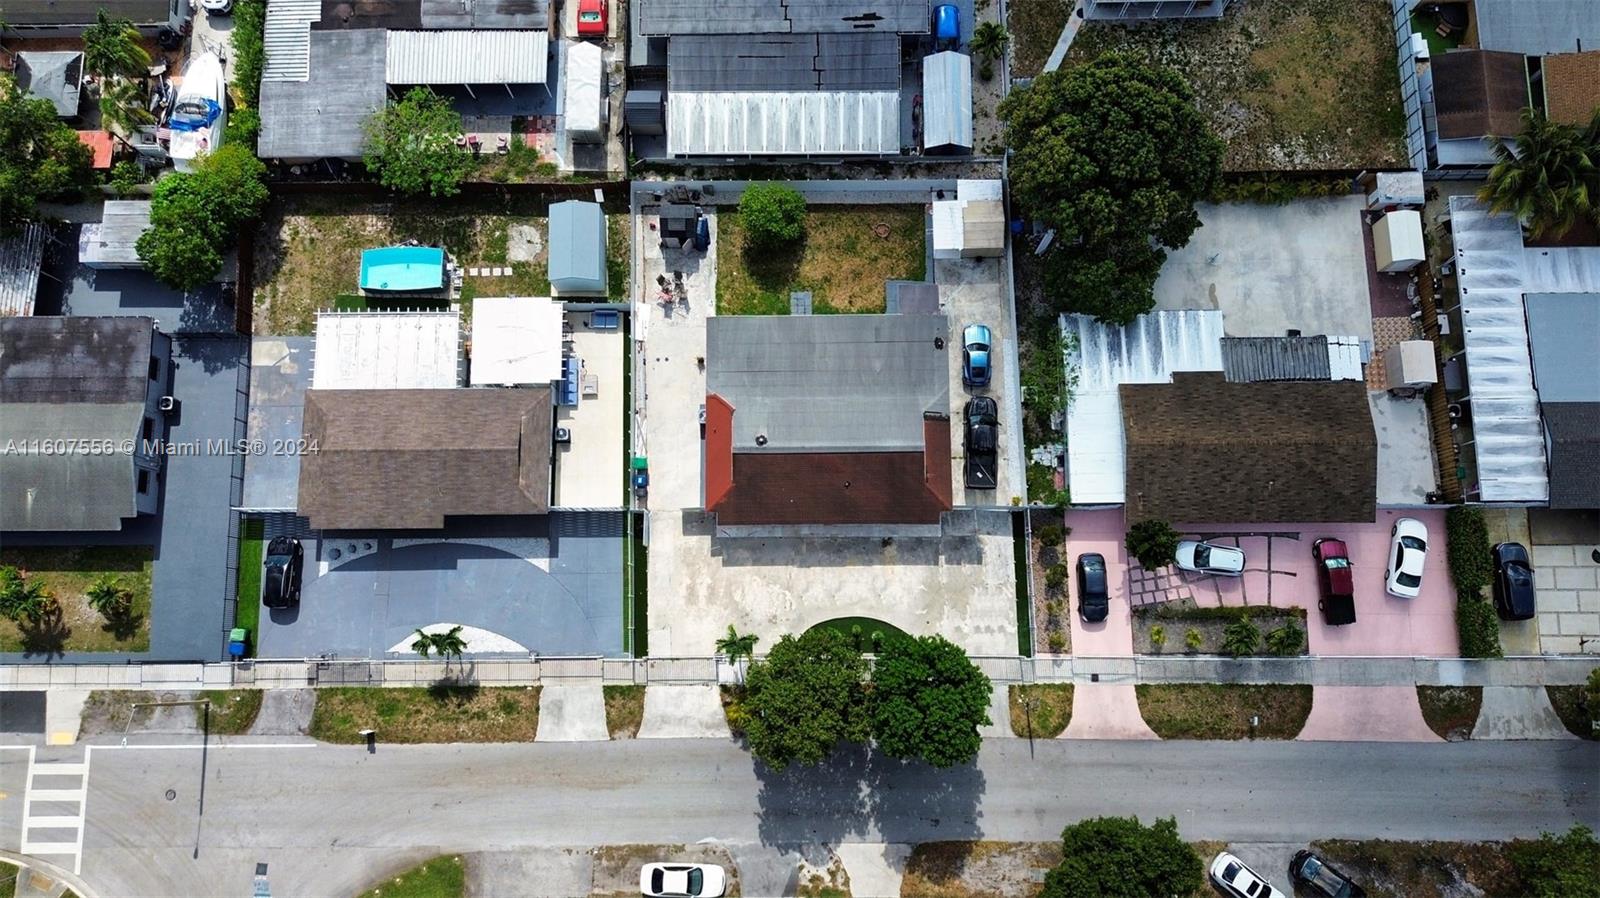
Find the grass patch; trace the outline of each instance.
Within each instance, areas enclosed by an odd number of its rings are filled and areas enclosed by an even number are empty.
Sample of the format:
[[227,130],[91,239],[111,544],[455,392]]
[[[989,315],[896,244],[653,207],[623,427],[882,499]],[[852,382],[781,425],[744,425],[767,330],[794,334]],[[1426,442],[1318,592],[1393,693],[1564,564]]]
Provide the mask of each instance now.
[[331,743],[355,744],[361,742],[360,729],[376,729],[379,741],[391,743],[532,742],[537,729],[540,688],[536,687],[488,687],[445,681],[426,688],[379,688],[345,687],[318,690],[309,736]]
[[259,714],[264,694],[261,689],[238,689],[232,690],[204,691],[201,695],[211,701],[208,721],[205,705],[195,705],[197,725],[204,727],[209,725],[209,732],[214,735],[242,735],[248,732]]
[[642,720],[645,691],[645,685],[608,685],[603,687],[605,709],[608,731],[612,739],[632,739],[636,737]]
[[1030,78],[1039,75],[1052,52],[1069,17],[1073,4],[1070,0],[1027,0],[1009,4],[1007,8],[1008,29],[1011,36],[1011,73],[1013,77]]
[[1596,731],[1591,722],[1590,712],[1584,702],[1585,686],[1546,686],[1547,696],[1555,712],[1569,731],[1580,738],[1591,740],[1600,740],[1600,732]]
[[1130,26],[1119,22],[1087,22],[1068,53],[1068,66],[1112,51],[1125,51],[1175,67],[1195,89],[1197,105],[1227,146],[1223,168],[1234,171],[1358,169],[1401,166],[1405,161],[1405,125],[1388,3],[1376,2],[1350,3],[1343,0],[1254,0],[1232,5],[1219,20],[1179,20]]
[[717,250],[717,314],[788,314],[791,291],[811,291],[814,313],[882,313],[885,308],[885,280],[893,279],[923,280],[926,272],[925,210],[921,205],[829,205],[810,208],[806,214],[807,238],[802,242],[781,252],[746,253],[744,229],[738,213],[730,209],[719,213]]
[[629,215],[607,215],[607,298],[615,302],[624,302],[628,301],[631,270],[632,223]]
[[882,640],[905,635],[904,631],[893,625],[883,621],[868,617],[853,616],[837,618],[824,621],[810,627],[807,631],[822,629],[831,630],[853,641],[857,649],[864,652],[874,652],[881,643],[873,638],[875,634],[881,634]]
[[240,530],[239,565],[236,598],[235,626],[249,631],[247,656],[254,656],[259,624],[264,555],[266,544],[263,520],[252,518],[241,521]]
[[1482,702],[1482,688],[1473,686],[1455,687],[1418,685],[1417,690],[1419,703],[1423,717],[1431,729],[1442,738],[1451,741],[1460,741],[1468,739],[1478,718]]
[[465,895],[465,868],[461,856],[440,856],[379,884],[361,894],[360,898],[460,898]]
[[1263,739],[1294,739],[1303,726],[1312,706],[1312,687],[1307,685],[1167,684],[1139,684],[1136,689],[1141,715],[1154,732],[1163,739],[1183,739],[1234,740],[1251,738],[1250,717],[1258,714],[1261,722],[1253,737]]
[[1063,733],[1070,721],[1073,701],[1073,684],[1054,684],[1010,685],[1010,722],[1013,733],[1019,737],[1030,737],[1029,713],[1023,702],[1025,697],[1036,702],[1031,713],[1031,736],[1035,738],[1054,738]]
[[[148,652],[153,548],[144,546],[50,547],[12,547],[0,549],[0,565],[15,566],[30,579],[39,581],[58,599],[62,612],[60,620],[25,627],[7,619],[0,619],[0,651],[45,653],[76,652]],[[111,622],[89,607],[85,593],[101,575],[111,575],[132,594],[132,608],[126,618]]]
[[922,898],[1027,898],[1038,893],[1039,885],[1033,881],[1033,871],[1049,869],[1060,863],[1062,857],[1061,842],[1057,840],[1048,842],[964,841],[926,842],[916,845],[907,861],[900,895]]
[[743,737],[748,713],[745,709],[744,702],[745,691],[742,686],[724,685],[719,687],[719,698],[731,735],[736,738]]
[[1473,894],[1495,896],[1517,896],[1526,894],[1509,856],[1508,843],[1404,842],[1381,840],[1331,840],[1312,843],[1312,848],[1327,859],[1331,864],[1363,885],[1372,896],[1415,896]]

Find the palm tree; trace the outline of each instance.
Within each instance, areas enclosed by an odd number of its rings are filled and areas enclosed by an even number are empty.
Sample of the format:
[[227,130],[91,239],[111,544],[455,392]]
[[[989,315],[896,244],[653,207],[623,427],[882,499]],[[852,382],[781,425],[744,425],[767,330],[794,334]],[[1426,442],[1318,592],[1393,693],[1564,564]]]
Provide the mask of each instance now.
[[146,76],[151,61],[150,54],[142,47],[139,33],[130,20],[110,18],[105,9],[99,9],[96,23],[83,32],[85,70],[91,74],[103,78],[118,76],[133,78]]
[[426,658],[429,656],[434,647],[434,638],[433,634],[426,633],[422,629],[418,628],[414,630],[416,638],[411,645],[411,650]]
[[728,625],[727,636],[716,640],[716,651],[726,656],[742,682],[743,678],[743,668],[738,664],[741,658],[747,661],[752,658],[755,645],[759,641],[759,637],[753,634],[739,634],[732,625]]
[[433,649],[448,661],[450,657],[461,658],[467,648],[467,642],[460,634],[463,629],[462,625],[457,625],[445,632],[432,634]]
[[140,126],[152,123],[155,118],[144,104],[143,91],[136,82],[117,76],[110,76],[101,81],[99,102],[102,128],[110,133],[125,138]]
[[112,620],[126,616],[131,609],[131,594],[114,576],[107,574],[100,577],[92,584],[86,594],[87,602],[91,608],[108,620]]
[[977,25],[973,33],[970,44],[972,52],[986,63],[991,63],[1001,57],[1009,40],[1009,35],[1005,27],[996,22],[984,22]]
[[1497,136],[1492,151],[1496,161],[1478,195],[1494,212],[1514,214],[1535,238],[1562,234],[1581,220],[1600,220],[1600,113],[1585,129],[1550,120],[1540,111],[1530,108],[1522,110],[1522,133],[1511,143]]

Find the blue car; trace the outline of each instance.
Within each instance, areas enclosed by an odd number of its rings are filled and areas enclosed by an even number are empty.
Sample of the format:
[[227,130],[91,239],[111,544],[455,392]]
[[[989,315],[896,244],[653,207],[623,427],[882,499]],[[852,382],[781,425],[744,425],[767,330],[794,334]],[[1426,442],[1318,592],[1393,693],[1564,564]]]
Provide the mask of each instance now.
[[991,331],[986,325],[974,324],[966,327],[963,333],[963,355],[962,378],[965,385],[971,387],[985,387],[989,385],[991,377]]

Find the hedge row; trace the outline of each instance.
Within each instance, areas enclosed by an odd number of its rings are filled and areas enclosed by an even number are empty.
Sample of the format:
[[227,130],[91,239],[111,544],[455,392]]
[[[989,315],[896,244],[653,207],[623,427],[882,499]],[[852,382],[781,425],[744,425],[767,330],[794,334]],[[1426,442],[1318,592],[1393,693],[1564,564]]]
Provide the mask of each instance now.
[[1492,573],[1491,547],[1486,523],[1482,511],[1475,507],[1455,506],[1446,511],[1446,528],[1448,560],[1450,572],[1458,592],[1476,594],[1491,583]]

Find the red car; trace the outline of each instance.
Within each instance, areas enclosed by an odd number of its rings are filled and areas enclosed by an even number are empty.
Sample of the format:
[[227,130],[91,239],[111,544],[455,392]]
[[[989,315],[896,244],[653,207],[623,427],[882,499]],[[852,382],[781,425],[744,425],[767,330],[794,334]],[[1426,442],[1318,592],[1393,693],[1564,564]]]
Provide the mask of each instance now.
[[587,38],[591,37],[604,39],[607,33],[607,0],[579,0],[577,15],[577,33],[580,38]]
[[1341,540],[1330,538],[1317,539],[1313,546],[1313,555],[1317,562],[1321,597],[1318,604],[1323,614],[1325,623],[1332,625],[1342,625],[1354,623],[1356,619],[1353,594],[1354,578],[1346,544]]

